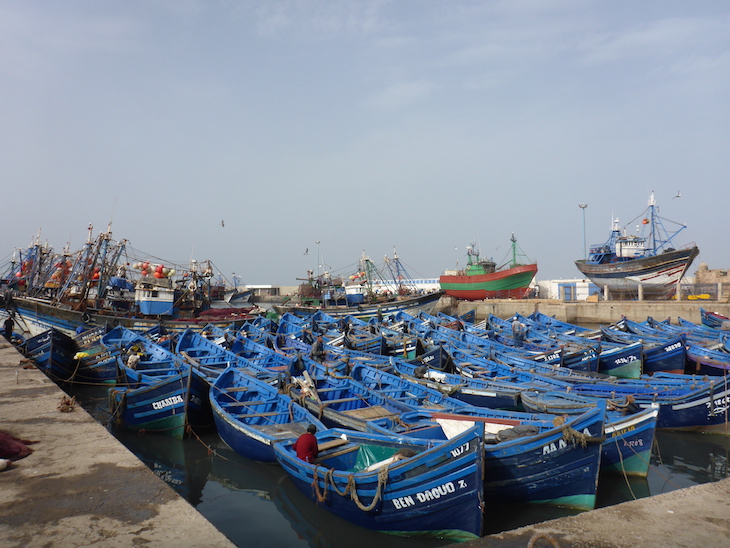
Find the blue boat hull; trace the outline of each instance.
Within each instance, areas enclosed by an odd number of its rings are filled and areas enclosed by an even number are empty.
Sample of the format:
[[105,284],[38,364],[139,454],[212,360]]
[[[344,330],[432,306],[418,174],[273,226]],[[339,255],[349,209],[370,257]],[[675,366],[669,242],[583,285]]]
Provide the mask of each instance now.
[[251,377],[243,371],[232,367],[223,372],[211,387],[210,398],[216,427],[222,440],[237,453],[252,460],[267,462],[276,462],[273,444],[291,438],[296,439],[305,432],[310,424],[314,424],[320,431],[327,429],[320,421],[286,395],[278,393],[276,389]]
[[485,500],[492,503],[524,503],[547,504],[582,510],[594,509],[595,505],[602,446],[604,411],[597,408],[584,416],[584,420],[576,424],[577,431],[592,441],[584,447],[564,434],[554,434],[538,436],[527,445],[516,442],[503,443],[493,447],[485,445]]
[[[333,449],[341,455],[330,458],[323,454],[318,464],[310,464],[297,459],[288,445],[279,443],[275,447],[277,459],[300,491],[317,502],[319,506],[361,527],[395,535],[446,538],[454,540],[466,540],[481,536],[482,527],[482,440],[478,428],[473,428],[450,442],[428,449],[428,443],[393,436],[363,435],[340,431],[347,439],[347,445]],[[386,467],[369,471],[358,466],[362,451],[376,444],[386,457],[402,447],[420,447],[421,453],[390,464]],[[358,450],[347,449],[348,445]]]
[[74,356],[76,352],[74,341],[66,334],[56,329],[49,329],[43,333],[28,339],[23,348],[26,357],[31,360],[52,379],[67,380],[75,374],[75,363]]

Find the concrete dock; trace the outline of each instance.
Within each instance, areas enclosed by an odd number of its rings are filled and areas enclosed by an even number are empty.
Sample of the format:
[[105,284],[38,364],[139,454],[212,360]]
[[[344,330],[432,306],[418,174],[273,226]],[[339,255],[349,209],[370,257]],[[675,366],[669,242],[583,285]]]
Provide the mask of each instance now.
[[65,393],[33,365],[24,363],[23,356],[0,335],[0,430],[22,440],[34,441],[31,455],[14,462],[8,469],[0,472],[0,545],[5,548],[38,547],[74,547],[91,546],[118,547],[147,546],[177,548],[189,546],[226,548],[235,546],[196,510],[159,478],[78,405],[70,413],[57,409]]
[[563,518],[543,522],[459,544],[460,548],[645,548],[697,548],[730,546],[730,478],[722,481],[695,486],[652,497],[640,499]]
[[[0,337],[0,430],[21,439],[33,441],[33,453],[0,472],[0,546],[11,548],[104,546],[121,548],[144,545],[177,548],[190,546],[229,547],[234,545],[197,511],[152,472],[91,416],[78,406],[71,412],[62,412],[58,407],[65,393]],[[462,548],[493,547],[628,548],[730,546],[730,483],[729,479],[529,526],[459,544]]]

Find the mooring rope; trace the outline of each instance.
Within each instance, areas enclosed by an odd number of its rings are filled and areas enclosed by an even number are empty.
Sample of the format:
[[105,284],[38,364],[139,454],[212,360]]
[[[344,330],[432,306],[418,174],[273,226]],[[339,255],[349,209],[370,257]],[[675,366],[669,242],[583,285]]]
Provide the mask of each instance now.
[[383,489],[387,483],[388,479],[388,466],[386,465],[380,468],[378,472],[378,480],[377,489],[372,501],[369,505],[364,505],[361,501],[357,492],[357,486],[354,474],[349,474],[347,484],[344,491],[340,491],[337,486],[334,479],[334,469],[330,469],[326,471],[323,477],[324,487],[323,491],[320,491],[318,470],[319,466],[315,467],[313,475],[312,486],[316,500],[320,504],[325,502],[327,498],[328,485],[330,485],[335,493],[343,497],[349,494],[351,499],[360,510],[367,512],[373,510],[381,500]]

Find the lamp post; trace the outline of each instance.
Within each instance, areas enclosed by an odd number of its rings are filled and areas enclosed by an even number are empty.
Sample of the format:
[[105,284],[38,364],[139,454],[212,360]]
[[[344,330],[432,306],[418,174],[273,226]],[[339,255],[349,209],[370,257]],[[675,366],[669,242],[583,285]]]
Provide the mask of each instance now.
[[578,204],[582,211],[583,215],[583,238],[584,256],[584,260],[587,260],[586,241],[586,224],[585,211],[589,204],[585,203],[580,203]]

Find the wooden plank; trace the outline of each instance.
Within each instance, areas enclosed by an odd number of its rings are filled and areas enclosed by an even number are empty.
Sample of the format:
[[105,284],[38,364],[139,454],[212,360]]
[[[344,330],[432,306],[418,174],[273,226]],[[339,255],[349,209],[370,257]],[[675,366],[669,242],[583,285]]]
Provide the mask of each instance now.
[[348,440],[339,438],[337,439],[331,440],[327,442],[322,443],[318,445],[320,453],[325,451],[348,443]]
[[361,445],[357,444],[352,446],[343,448],[338,451],[331,453],[320,454],[316,460],[315,458],[315,463],[323,462],[322,460],[342,455],[359,449]]
[[242,386],[238,387],[230,387],[226,389],[226,392],[244,392],[249,390],[249,388],[245,386]]
[[261,400],[256,401],[246,401],[242,402],[236,401],[223,403],[222,405],[226,407],[245,406],[251,406],[264,404],[269,403],[269,401]]
[[343,413],[358,419],[365,420],[394,416],[398,414],[387,410],[381,406],[372,406],[363,408],[341,411]]
[[360,401],[363,399],[359,397],[350,397],[346,398],[343,398],[331,400],[325,400],[320,403],[325,406],[336,403],[341,403],[349,401]]
[[249,417],[259,417],[274,416],[282,414],[282,412],[280,411],[275,411],[271,412],[251,413],[245,413],[234,415],[235,417],[243,419]]

